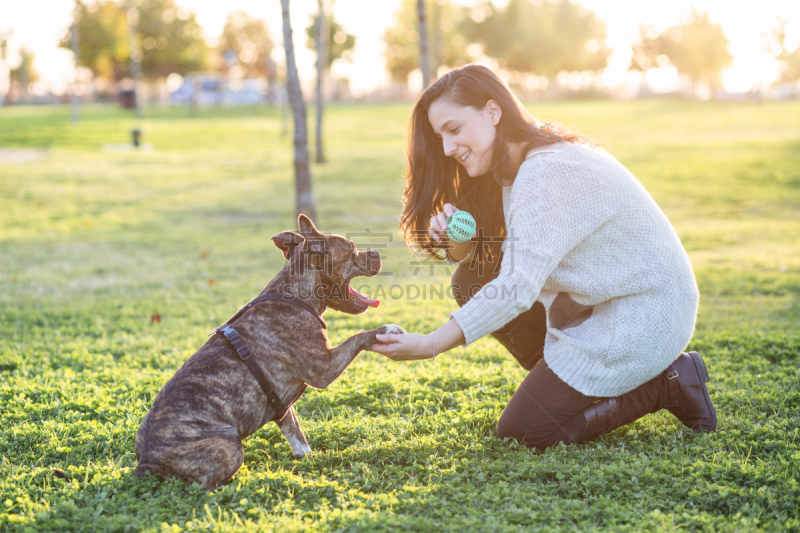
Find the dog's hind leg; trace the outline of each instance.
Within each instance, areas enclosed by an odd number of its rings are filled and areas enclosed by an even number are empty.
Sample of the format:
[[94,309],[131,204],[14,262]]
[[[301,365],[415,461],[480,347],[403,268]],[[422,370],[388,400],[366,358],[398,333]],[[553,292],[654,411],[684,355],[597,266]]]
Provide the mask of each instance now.
[[156,467],[149,463],[153,463],[143,458],[136,470],[137,474],[142,475],[144,471],[149,471],[162,479],[171,478],[178,478],[188,483],[198,483],[208,490],[217,487],[229,481],[236,473],[242,465],[244,456],[241,442],[237,437],[215,436],[177,445],[170,452],[168,460]]
[[290,407],[283,418],[276,423],[289,444],[294,455],[300,457],[304,457],[310,453],[311,449],[301,428],[298,421],[293,407]]

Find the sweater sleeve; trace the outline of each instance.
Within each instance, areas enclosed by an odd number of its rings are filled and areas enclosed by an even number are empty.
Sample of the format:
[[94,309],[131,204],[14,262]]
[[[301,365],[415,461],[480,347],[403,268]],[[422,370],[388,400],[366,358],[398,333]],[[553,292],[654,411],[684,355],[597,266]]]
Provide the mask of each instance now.
[[561,162],[552,162],[546,158],[534,158],[521,166],[511,191],[506,223],[508,237],[504,243],[501,270],[498,277],[483,287],[460,309],[451,314],[463,331],[467,345],[500,328],[525,311],[531,308],[550,274],[573,248],[604,224],[614,213],[613,195],[603,185],[602,176],[588,168]]

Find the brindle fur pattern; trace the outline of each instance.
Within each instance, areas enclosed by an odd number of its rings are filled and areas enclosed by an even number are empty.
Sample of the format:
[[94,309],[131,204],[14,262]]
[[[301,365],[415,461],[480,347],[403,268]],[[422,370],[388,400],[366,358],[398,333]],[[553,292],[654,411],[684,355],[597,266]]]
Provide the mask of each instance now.
[[[215,334],[188,360],[162,388],[136,434],[135,449],[138,460],[136,472],[141,476],[149,472],[161,478],[179,478],[189,483],[196,482],[208,489],[224,484],[234,476],[243,462],[242,440],[252,434],[275,416],[256,380],[230,344],[221,334]],[[404,331],[397,325],[387,325],[355,335],[333,348],[322,326],[312,314],[288,303],[271,301],[250,308],[232,324],[253,352],[253,357],[284,403],[291,403],[301,395],[307,385],[317,389],[324,389],[338,378],[356,356],[376,342],[376,334]],[[364,313],[368,306],[349,293],[348,283],[354,276],[374,276],[381,268],[379,252],[358,252],[353,243],[339,235],[322,235],[307,216],[301,215],[298,221],[301,234],[284,232],[272,237],[289,262],[262,292],[291,293],[307,303],[321,315],[328,308],[352,314]],[[311,450],[291,407],[277,424],[296,456],[306,456]],[[331,263],[324,268],[316,268],[326,261]]]

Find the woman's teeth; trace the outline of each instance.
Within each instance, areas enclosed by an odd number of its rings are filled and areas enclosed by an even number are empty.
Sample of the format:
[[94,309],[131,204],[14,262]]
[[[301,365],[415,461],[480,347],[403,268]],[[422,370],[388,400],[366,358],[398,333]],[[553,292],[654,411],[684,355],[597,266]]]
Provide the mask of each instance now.
[[463,155],[460,159],[462,162],[468,157],[471,152],[472,151],[469,151]]

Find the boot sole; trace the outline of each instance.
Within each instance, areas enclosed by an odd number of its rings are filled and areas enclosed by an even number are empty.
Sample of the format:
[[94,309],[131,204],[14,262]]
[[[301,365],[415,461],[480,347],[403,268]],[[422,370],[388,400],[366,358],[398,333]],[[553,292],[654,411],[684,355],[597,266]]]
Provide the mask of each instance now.
[[717,415],[706,386],[709,381],[708,371],[702,358],[698,352],[694,351],[688,353],[692,358],[701,381],[707,405],[713,416],[713,426],[709,428],[705,427],[701,427],[694,430],[697,432],[709,432],[714,431],[717,425]]

